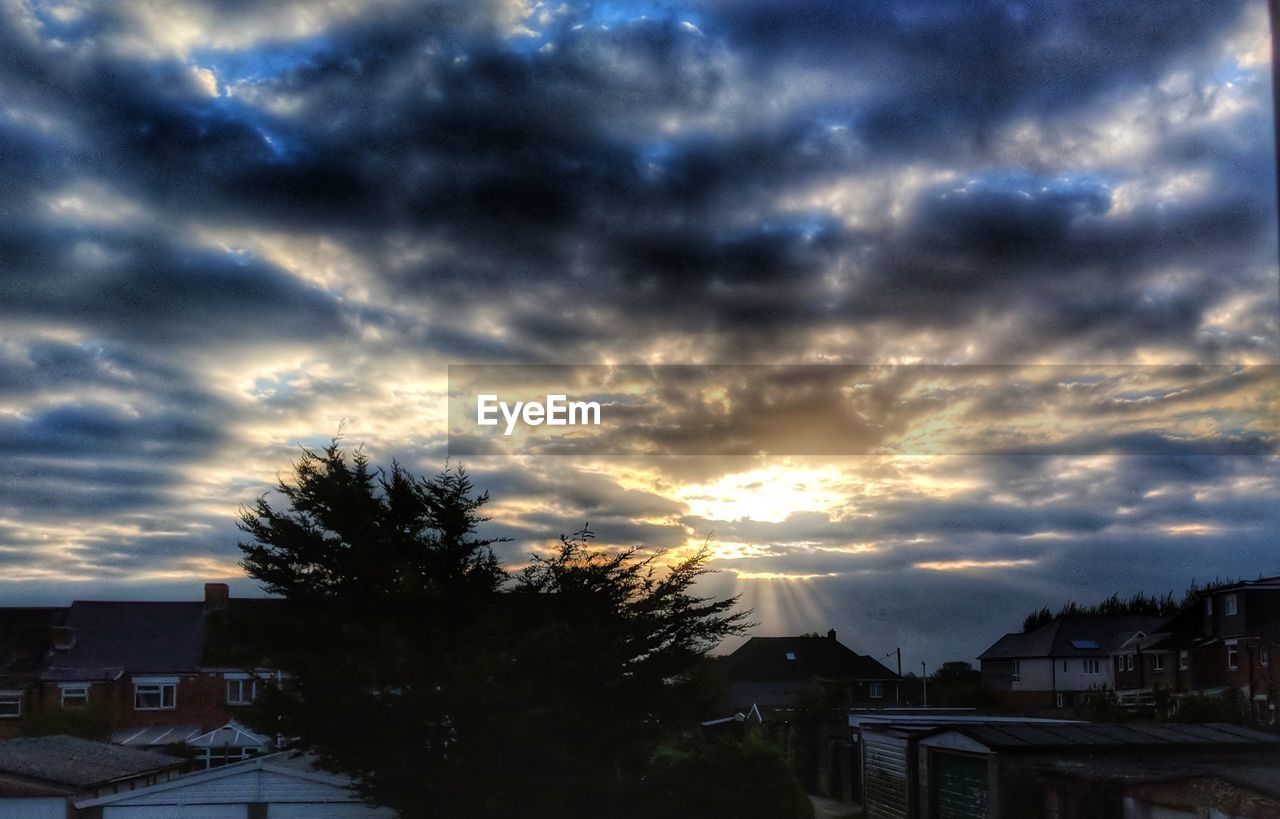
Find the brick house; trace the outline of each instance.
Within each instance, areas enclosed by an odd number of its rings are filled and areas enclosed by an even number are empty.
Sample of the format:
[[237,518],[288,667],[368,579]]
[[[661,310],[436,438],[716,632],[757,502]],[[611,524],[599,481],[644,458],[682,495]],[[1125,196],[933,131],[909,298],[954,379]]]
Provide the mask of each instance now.
[[1280,576],[1228,585],[1199,593],[1188,608],[1159,629],[1133,637],[1117,650],[1113,659],[1117,693],[1122,702],[1141,704],[1153,702],[1158,693],[1240,696],[1254,720],[1273,724],[1277,719],[1276,704],[1280,689],[1280,675],[1272,659],[1280,650]]
[[1031,631],[1006,634],[979,656],[984,686],[998,693],[1005,704],[1015,707],[1038,708],[1071,707],[1090,695],[1114,690],[1117,684],[1112,656],[1115,651],[1137,637],[1156,632],[1164,626],[1167,618],[1139,615],[1070,614],[1057,616],[1053,621]]
[[20,735],[38,709],[41,688],[40,681],[53,630],[64,622],[67,610],[63,608],[0,608],[0,741]]
[[169,744],[191,738],[231,723],[240,707],[252,703],[265,685],[279,683],[279,677],[236,651],[227,632],[230,620],[244,613],[257,613],[278,601],[231,600],[226,584],[208,583],[203,600],[187,602],[77,601],[62,609],[0,609],[0,737],[16,735],[34,719],[65,726],[91,726],[93,732],[109,730],[114,740],[140,746]]

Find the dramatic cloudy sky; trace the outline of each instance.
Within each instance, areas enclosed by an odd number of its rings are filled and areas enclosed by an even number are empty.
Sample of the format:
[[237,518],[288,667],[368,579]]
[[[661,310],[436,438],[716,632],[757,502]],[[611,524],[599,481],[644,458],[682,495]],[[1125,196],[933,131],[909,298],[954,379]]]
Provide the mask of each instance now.
[[531,2],[111,2],[0,0],[0,603],[64,602],[76,596],[194,597],[203,579],[232,578],[241,594],[234,517],[305,446],[342,432],[378,460],[432,472],[445,462],[448,364],[613,364],[892,365],[869,369],[686,370],[616,434],[643,440],[656,410],[668,425],[639,451],[475,457],[466,463],[493,498],[493,531],[515,538],[503,554],[512,563],[588,520],[604,543],[685,549],[705,540],[717,556],[708,591],[741,593],[767,634],[836,628],[855,650],[880,655],[901,644],[909,664],[973,657],[1035,606],[1135,591],[1181,590],[1191,579],[1277,573],[1277,240],[1268,29],[1265,0],[1160,2]]

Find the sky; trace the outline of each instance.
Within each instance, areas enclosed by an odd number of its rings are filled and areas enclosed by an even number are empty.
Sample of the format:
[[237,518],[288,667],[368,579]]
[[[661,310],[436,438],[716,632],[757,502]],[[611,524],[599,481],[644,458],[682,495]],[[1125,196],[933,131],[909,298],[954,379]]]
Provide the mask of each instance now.
[[478,486],[492,493],[490,533],[512,537],[500,554],[512,567],[588,521],[602,546],[713,552],[707,594],[739,594],[765,635],[835,630],[854,650],[880,657],[901,646],[907,667],[975,656],[1035,608],[1140,591],[1180,593],[1192,580],[1279,574],[1276,370],[1280,316],[1270,54],[1265,0],[1226,2],[604,2],[111,2],[0,0],[0,605],[113,597],[195,599],[203,581],[230,579],[237,594],[257,593],[238,567],[236,513],[289,471],[300,450],[338,434],[375,460],[434,474],[448,456],[448,365],[749,365],[766,369],[687,368],[611,431],[634,448],[512,452],[464,459]]

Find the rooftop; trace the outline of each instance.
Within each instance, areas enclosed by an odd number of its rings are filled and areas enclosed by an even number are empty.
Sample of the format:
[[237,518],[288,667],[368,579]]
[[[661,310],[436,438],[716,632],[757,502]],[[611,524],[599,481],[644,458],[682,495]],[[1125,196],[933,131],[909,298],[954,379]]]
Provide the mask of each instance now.
[[725,659],[729,677],[733,681],[778,682],[821,678],[830,679],[897,680],[898,675],[871,657],[858,654],[842,644],[832,635],[825,636],[769,637],[752,637]]
[[1008,633],[980,655],[979,659],[986,660],[1055,657],[1103,657],[1118,648],[1139,632],[1150,633],[1157,632],[1169,621],[1168,617],[1140,615],[1072,614],[1056,617],[1053,621],[1027,633]]
[[992,750],[1032,752],[1053,749],[1151,748],[1176,746],[1189,747],[1248,747],[1271,746],[1280,748],[1280,735],[1227,724],[1120,724],[987,723],[950,726],[937,730],[934,735],[954,731]]
[[18,737],[0,743],[0,772],[39,781],[79,788],[87,788],[185,765],[185,760],[155,752],[143,751],[67,736]]

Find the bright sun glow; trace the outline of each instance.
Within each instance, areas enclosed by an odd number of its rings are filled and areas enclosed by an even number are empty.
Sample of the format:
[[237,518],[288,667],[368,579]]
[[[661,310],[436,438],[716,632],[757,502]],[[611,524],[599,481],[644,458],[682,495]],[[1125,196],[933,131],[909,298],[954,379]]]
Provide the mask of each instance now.
[[842,473],[839,467],[803,468],[781,464],[724,476],[710,483],[684,485],[678,490],[677,499],[687,504],[691,514],[708,520],[781,522],[798,512],[824,512],[840,507],[847,500],[847,493],[841,489]]

